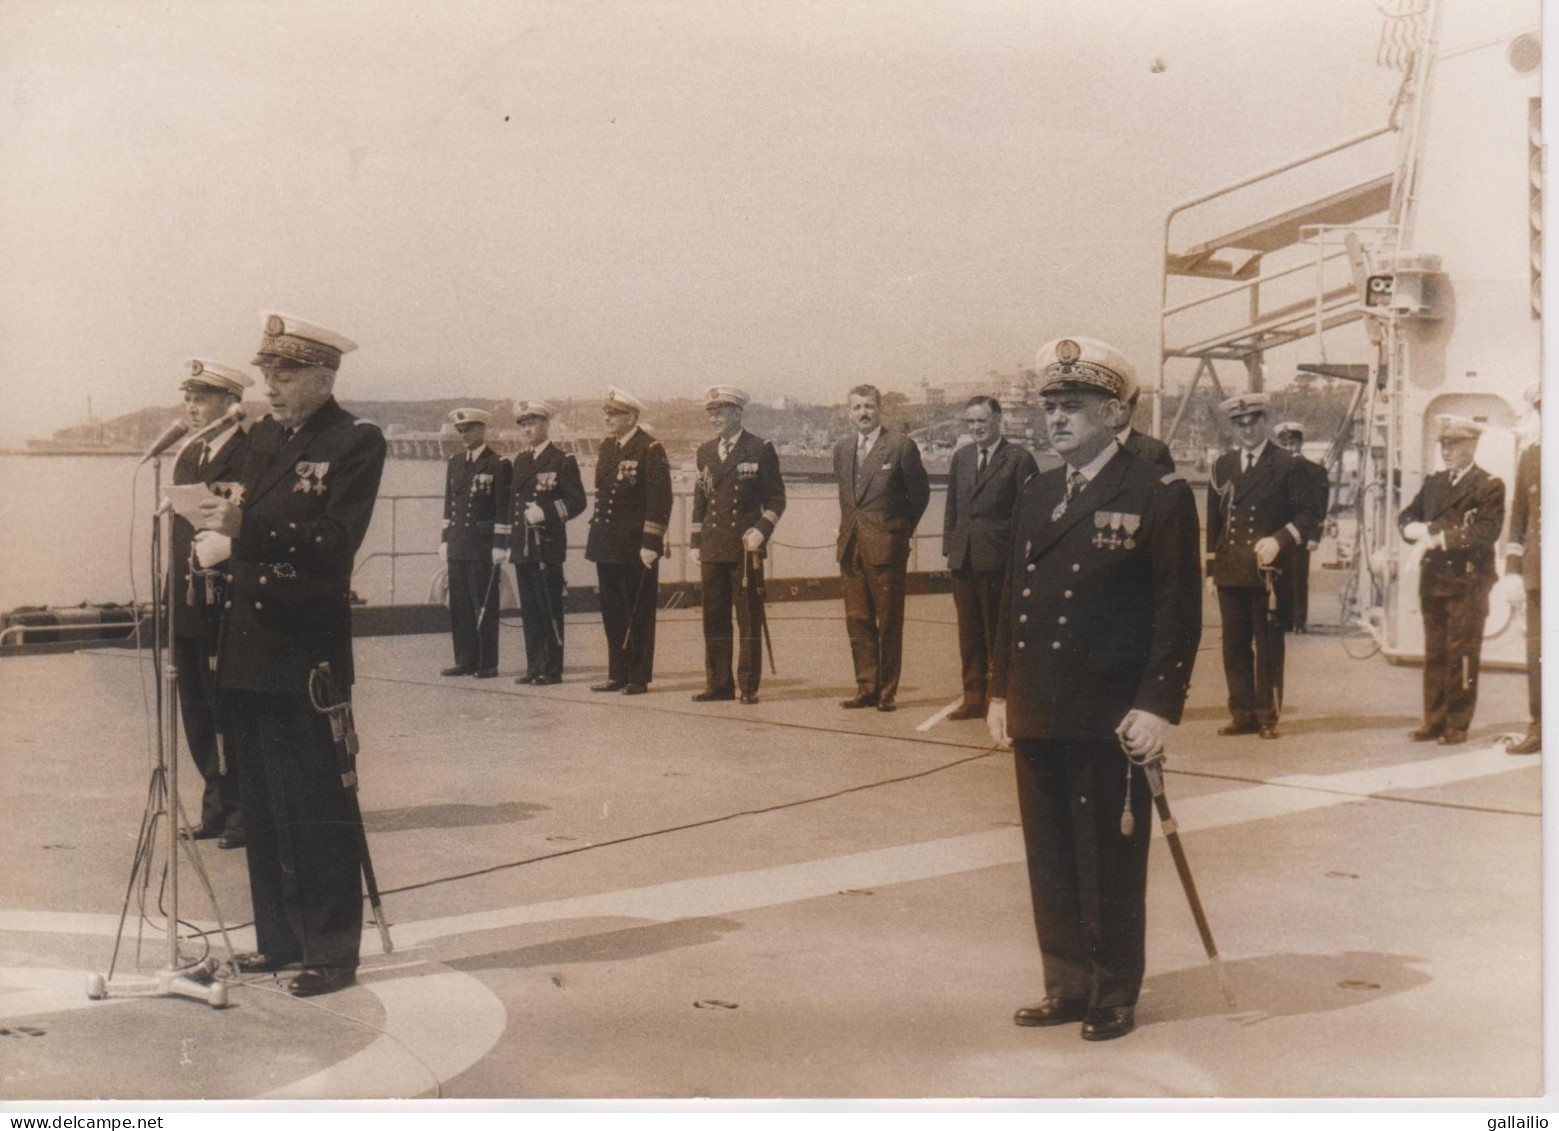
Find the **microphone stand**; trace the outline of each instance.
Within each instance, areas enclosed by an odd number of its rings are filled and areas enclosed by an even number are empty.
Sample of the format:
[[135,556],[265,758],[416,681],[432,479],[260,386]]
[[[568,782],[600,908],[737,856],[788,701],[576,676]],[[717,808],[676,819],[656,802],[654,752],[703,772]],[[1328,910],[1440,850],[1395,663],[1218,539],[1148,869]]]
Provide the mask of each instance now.
[[[227,1005],[227,985],[214,979],[219,963],[209,954],[194,964],[182,962],[179,954],[180,850],[189,854],[189,862],[204,886],[230,959],[234,953],[209,879],[191,837],[181,839],[180,832],[189,828],[178,795],[177,667],[172,648],[172,600],[169,583],[174,512],[171,503],[161,498],[161,456],[153,457],[153,496],[157,503],[151,538],[152,664],[159,677],[156,687],[156,758],[107,974],[89,974],[86,995],[95,1001],[112,995],[128,997],[189,997],[219,1009]],[[114,977],[132,895],[139,879],[143,909],[151,884],[160,821],[164,826],[168,906],[165,913],[166,965],[152,976]]]

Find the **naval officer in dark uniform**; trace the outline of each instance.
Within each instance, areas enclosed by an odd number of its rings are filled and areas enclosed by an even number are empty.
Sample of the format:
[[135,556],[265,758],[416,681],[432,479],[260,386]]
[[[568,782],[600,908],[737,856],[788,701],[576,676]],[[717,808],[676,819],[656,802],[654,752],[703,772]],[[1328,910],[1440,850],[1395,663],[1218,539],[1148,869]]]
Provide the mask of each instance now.
[[515,456],[512,470],[509,559],[515,565],[526,653],[526,673],[514,682],[543,686],[561,683],[564,661],[564,568],[568,548],[566,524],[584,511],[587,501],[576,457],[550,443],[548,434],[554,410],[546,401],[521,401],[516,407],[516,420],[527,448]]
[[[690,528],[690,555],[700,569],[706,673],[705,689],[691,698],[698,702],[736,699],[738,685],[742,704],[757,704],[762,661],[762,588],[765,547],[786,506],[786,492],[775,447],[742,428],[742,418],[749,396],[738,387],[721,385],[707,389],[704,406],[716,436],[699,447],[696,454],[697,472]],[[739,632],[736,679],[732,679],[732,608],[734,603]]]
[[[1518,461],[1508,537],[1506,541],[1506,571],[1501,584],[1512,609],[1526,606],[1526,672],[1529,694],[1529,723],[1524,737],[1507,745],[1507,753],[1518,755],[1536,754],[1541,751],[1542,711],[1541,615],[1541,449],[1540,436],[1522,451]],[[1535,412],[1540,409],[1541,387],[1536,382],[1525,393]]]
[[1444,469],[1427,477],[1411,503],[1399,514],[1398,525],[1404,539],[1420,554],[1419,591],[1425,640],[1423,684],[1425,722],[1409,735],[1415,741],[1437,741],[1444,746],[1465,743],[1476,704],[1483,632],[1488,610],[1488,596],[1495,580],[1494,549],[1504,525],[1505,495],[1503,482],[1475,464],[1476,447],[1484,426],[1472,420],[1443,413],[1435,418]]
[[1011,551],[1011,518],[1019,485],[1038,470],[1029,450],[1003,438],[1001,403],[991,396],[974,396],[964,406],[962,421],[972,440],[954,453],[950,466],[944,515],[942,550],[950,572],[957,619],[963,690],[963,702],[947,716],[953,721],[985,717],[988,673],[996,634],[1002,584]]
[[881,393],[876,387],[865,383],[848,391],[847,412],[855,434],[836,443],[833,465],[839,493],[840,522],[836,545],[857,692],[839,705],[847,710],[874,707],[881,711],[894,711],[901,668],[906,574],[912,538],[930,499],[929,481],[916,444],[905,434],[886,431],[881,422]]
[[[193,833],[196,839],[217,838],[219,848],[232,849],[245,845],[239,783],[229,731],[220,708],[216,669],[218,637],[225,591],[219,570],[202,570],[193,557],[194,526],[178,514],[173,519],[170,582],[174,656],[180,712],[191,757],[204,782],[200,824]],[[192,438],[181,450],[174,464],[172,480],[175,485],[205,484],[214,493],[228,498],[241,494],[238,481],[248,443],[246,428],[236,419],[208,435]],[[255,384],[252,376],[239,369],[196,358],[188,363],[189,376],[182,382],[186,419],[194,432],[214,425],[241,402],[244,392]]]
[[1303,544],[1294,546],[1290,582],[1292,589],[1293,631],[1301,635],[1308,631],[1308,615],[1311,555],[1318,548],[1320,531],[1330,510],[1330,479],[1325,466],[1303,455],[1305,431],[1301,422],[1287,421],[1277,425],[1273,432],[1277,443],[1292,456],[1298,469],[1311,490],[1320,518],[1317,529]]
[[[995,650],[987,722],[995,741],[1013,744],[1035,924],[1043,963],[1045,999],[1016,1011],[1019,1026],[1049,1026],[1081,1021],[1084,1040],[1110,1040],[1130,1032],[1145,965],[1145,901],[1152,798],[1142,770],[1124,752],[1146,759],[1161,754],[1169,728],[1180,721],[1202,627],[1195,497],[1183,480],[1121,450],[1116,438],[1134,376],[1129,361],[1104,341],[1074,336],[1043,346],[1036,361],[1049,438],[1064,465],[1028,478],[1020,488],[1013,517],[1012,552]],[[1126,810],[1135,820],[1131,833],[1121,827]]]
[[586,560],[596,563],[603,624],[607,639],[608,677],[592,691],[644,695],[653,677],[659,562],[664,553],[673,500],[669,461],[663,445],[638,425],[643,404],[621,388],[608,387],[602,405],[607,436],[598,451],[595,481],[596,495],[586,547]]
[[508,556],[510,464],[485,444],[490,413],[476,408],[457,408],[448,413],[464,448],[448,459],[440,555],[447,567],[454,665],[440,671],[443,676],[473,675],[480,679],[497,676],[499,637],[499,569]]
[[272,415],[254,425],[242,474],[243,501],[205,500],[196,551],[203,565],[225,564],[230,587],[224,621],[219,685],[230,713],[241,781],[257,951],[237,960],[242,973],[275,972],[297,962],[304,967],[287,985],[296,997],[328,993],[354,983],[362,925],[361,861],[351,799],[342,783],[328,718],[314,709],[308,687],[317,663],[328,662],[342,690],[353,683],[352,625],[349,598],[354,556],[370,525],[386,454],[386,443],[378,427],[343,410],[331,395],[341,357],[356,344],[331,330],[286,315],[269,314],[254,365],[261,369]]
[[1316,537],[1321,521],[1320,508],[1308,481],[1291,456],[1268,439],[1266,416],[1270,398],[1263,392],[1228,397],[1221,405],[1240,446],[1220,456],[1214,464],[1207,494],[1208,587],[1216,586],[1222,623],[1223,655],[1231,722],[1217,730],[1221,736],[1257,733],[1264,739],[1277,739],[1284,682],[1285,634],[1291,626],[1293,550]]
[[1128,399],[1128,424],[1117,432],[1117,440],[1128,453],[1160,467],[1168,474],[1177,470],[1175,460],[1167,445],[1156,437],[1138,430],[1129,423],[1135,413],[1141,389],[1134,389]]

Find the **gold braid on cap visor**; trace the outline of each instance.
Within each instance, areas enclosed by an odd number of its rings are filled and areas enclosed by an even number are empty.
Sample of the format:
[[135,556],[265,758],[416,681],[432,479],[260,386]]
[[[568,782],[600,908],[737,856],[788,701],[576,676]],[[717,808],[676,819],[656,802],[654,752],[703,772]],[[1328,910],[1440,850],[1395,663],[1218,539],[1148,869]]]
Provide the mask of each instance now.
[[334,371],[338,369],[343,354],[335,348],[309,340],[288,335],[267,335],[263,337],[256,358],[277,357],[303,365],[321,365]]
[[1059,362],[1048,365],[1044,371],[1045,380],[1040,391],[1050,385],[1063,382],[1090,386],[1117,398],[1122,395],[1125,384],[1123,377],[1111,369],[1087,361],[1079,360],[1069,363]]

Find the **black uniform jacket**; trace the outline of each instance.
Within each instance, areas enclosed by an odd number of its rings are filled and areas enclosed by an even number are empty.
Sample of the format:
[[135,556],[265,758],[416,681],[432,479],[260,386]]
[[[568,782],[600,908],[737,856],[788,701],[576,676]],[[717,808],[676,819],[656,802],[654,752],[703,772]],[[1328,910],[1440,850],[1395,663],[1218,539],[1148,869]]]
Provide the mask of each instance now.
[[1541,467],[1540,444],[1534,443],[1523,450],[1518,460],[1507,550],[1506,573],[1523,576],[1525,589],[1538,592],[1541,588]]
[[1126,451],[1138,458],[1161,467],[1167,472],[1175,472],[1176,465],[1168,446],[1155,437],[1131,428],[1122,444]]
[[864,563],[874,566],[903,563],[908,559],[910,541],[930,498],[929,480],[916,445],[909,437],[883,429],[857,469],[855,455],[858,438],[854,434],[839,441],[834,450],[834,473],[838,483],[841,515],[837,544],[837,560],[844,561],[854,538]]
[[606,438],[599,449],[595,480],[596,494],[586,548],[586,559],[598,563],[625,563],[638,561],[641,548],[665,554],[665,536],[670,520],[673,498],[669,462],[664,447],[652,436],[639,427],[623,446],[614,438]]
[[1495,580],[1494,547],[1503,529],[1505,492],[1502,481],[1473,464],[1453,487],[1448,470],[1429,475],[1410,505],[1401,512],[1398,521],[1399,528],[1413,522],[1426,522],[1431,535],[1444,533],[1446,550],[1429,549],[1420,564],[1420,596],[1466,596],[1477,590],[1490,588]]
[[[578,464],[574,456],[549,442],[539,456],[533,451],[520,452],[514,459],[511,480],[510,546],[514,563],[561,564],[567,559],[567,523],[584,511],[587,501]],[[525,510],[533,502],[545,514],[537,535],[524,515]]]
[[954,453],[950,468],[944,517],[942,550],[952,571],[967,567],[980,572],[1000,572],[1007,567],[1011,549],[1011,525],[1019,484],[1038,472],[1033,456],[1022,446],[1002,439],[990,456],[984,473],[977,476],[978,444],[967,444]]
[[767,541],[786,506],[786,493],[777,453],[772,444],[744,430],[737,437],[724,463],[719,458],[719,438],[699,446],[696,456],[698,475],[694,490],[690,532],[691,547],[699,550],[703,561],[714,563],[742,562],[745,551],[742,539],[748,529],[758,529]]
[[1052,517],[1065,495],[1065,468],[1039,473],[1020,487],[1013,526],[1013,547],[993,656],[989,697],[1007,699],[1007,730],[1012,737],[1111,743],[1121,719],[1134,707],[1179,723],[1201,634],[1201,601],[1198,522],[1193,494],[1187,483],[1119,450],[1057,520]]
[[305,695],[309,673],[318,662],[329,661],[338,684],[347,685],[353,680],[349,595],[354,556],[369,529],[387,450],[380,428],[345,411],[331,398],[287,441],[282,426],[269,416],[254,425],[241,479],[243,519],[229,563],[230,590],[219,663],[222,689]]
[[1207,493],[1207,550],[1213,557],[1209,572],[1221,587],[1263,587],[1254,548],[1256,543],[1269,535],[1279,541],[1280,553],[1273,566],[1283,569],[1294,548],[1317,538],[1323,516],[1308,477],[1300,470],[1291,454],[1269,441],[1249,473],[1242,470],[1243,452],[1238,449],[1223,454],[1215,462]]
[[507,549],[509,540],[509,508],[510,464],[489,447],[484,447],[476,460],[469,459],[466,450],[451,456],[447,464],[442,540],[447,546],[448,559],[489,561],[494,548]]
[[[189,576],[190,552],[195,530],[186,519],[175,515],[172,525],[170,583],[172,618],[176,635],[200,637],[216,643],[225,586],[216,585],[215,601],[207,603],[206,587],[215,578],[196,576],[192,590]],[[191,441],[181,450],[174,464],[172,481],[176,486],[205,482],[215,493],[231,498],[241,498],[240,476],[248,443],[248,432],[241,426],[235,426],[234,432],[203,468],[200,464],[208,445],[202,440]],[[192,592],[194,604],[188,602]]]
[[1320,529],[1324,524],[1330,509],[1330,477],[1325,465],[1299,455],[1295,461],[1312,494],[1314,505],[1320,515],[1316,527],[1308,541],[1319,541]]

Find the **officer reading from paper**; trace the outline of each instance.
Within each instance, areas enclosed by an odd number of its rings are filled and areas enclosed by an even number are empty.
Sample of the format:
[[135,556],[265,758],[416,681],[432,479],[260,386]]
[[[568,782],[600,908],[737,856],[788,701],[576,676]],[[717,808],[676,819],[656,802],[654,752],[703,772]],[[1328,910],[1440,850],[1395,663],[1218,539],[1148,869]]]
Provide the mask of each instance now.
[[1434,419],[1445,468],[1427,477],[1412,501],[1397,518],[1402,537],[1413,546],[1418,562],[1420,600],[1424,631],[1423,724],[1409,734],[1413,741],[1453,745],[1465,743],[1476,705],[1483,630],[1489,608],[1488,595],[1495,581],[1494,550],[1504,523],[1505,485],[1473,462],[1483,425],[1470,419],[1443,413]]
[[[201,569],[191,553],[196,531],[187,519],[176,515],[173,524],[170,582],[174,653],[180,709],[188,747],[204,783],[200,825],[192,832],[195,839],[216,838],[220,849],[242,848],[245,843],[238,773],[230,735],[219,700],[216,665],[222,604],[227,594],[219,571]],[[214,494],[241,498],[239,476],[248,445],[248,434],[240,421],[236,420],[210,434],[193,438],[179,452],[172,475],[174,485],[205,483]],[[182,383],[187,422],[197,431],[213,425],[242,401],[243,393],[255,383],[253,377],[240,369],[196,358],[188,363],[189,375]]]
[[240,502],[205,500],[196,553],[203,566],[224,563],[229,586],[219,670],[221,692],[230,711],[241,781],[257,951],[236,960],[241,973],[273,972],[302,965],[286,986],[297,997],[341,990],[355,981],[363,916],[360,840],[354,800],[343,784],[328,716],[314,709],[309,682],[317,664],[328,662],[337,685],[348,689],[353,680],[350,586],[354,558],[371,522],[387,449],[379,428],[342,410],[331,395],[342,356],[357,346],[338,333],[287,315],[269,314],[254,365],[262,371],[272,414],[252,427]]
[[[690,531],[690,554],[700,570],[705,648],[706,689],[691,698],[700,702],[736,699],[738,685],[742,704],[757,704],[762,661],[762,590],[764,549],[787,504],[778,455],[772,444],[743,429],[742,418],[749,396],[736,386],[716,385],[705,391],[705,409],[716,436],[699,447]],[[732,611],[734,604],[739,631],[736,678],[732,676]]]
[[526,448],[515,455],[511,477],[510,560],[515,564],[526,654],[526,672],[514,682],[542,686],[561,683],[564,663],[564,567],[567,555],[567,523],[584,511],[587,501],[576,457],[549,442],[549,427],[555,410],[546,401],[520,401],[514,411]]
[[[1135,377],[1127,358],[1101,340],[1072,336],[1042,347],[1035,363],[1049,436],[1064,465],[1029,477],[1020,487],[1013,517],[1012,548],[993,662],[987,723],[996,742],[1013,744],[1035,926],[1043,963],[1044,999],[1015,1012],[1016,1025],[1044,1027],[1080,1021],[1083,1040],[1104,1041],[1130,1033],[1145,966],[1145,909],[1151,794],[1142,769],[1127,758],[1157,756],[1182,713],[1202,627],[1197,513],[1192,492],[1182,479],[1122,450],[1116,438]],[[1133,816],[1132,830],[1123,830],[1123,811]]]
[[490,412],[470,407],[453,409],[449,415],[463,446],[447,462],[443,525],[439,552],[447,567],[454,665],[441,671],[442,677],[472,675],[482,679],[497,676],[499,640],[499,567],[508,557],[510,464],[485,443]]

